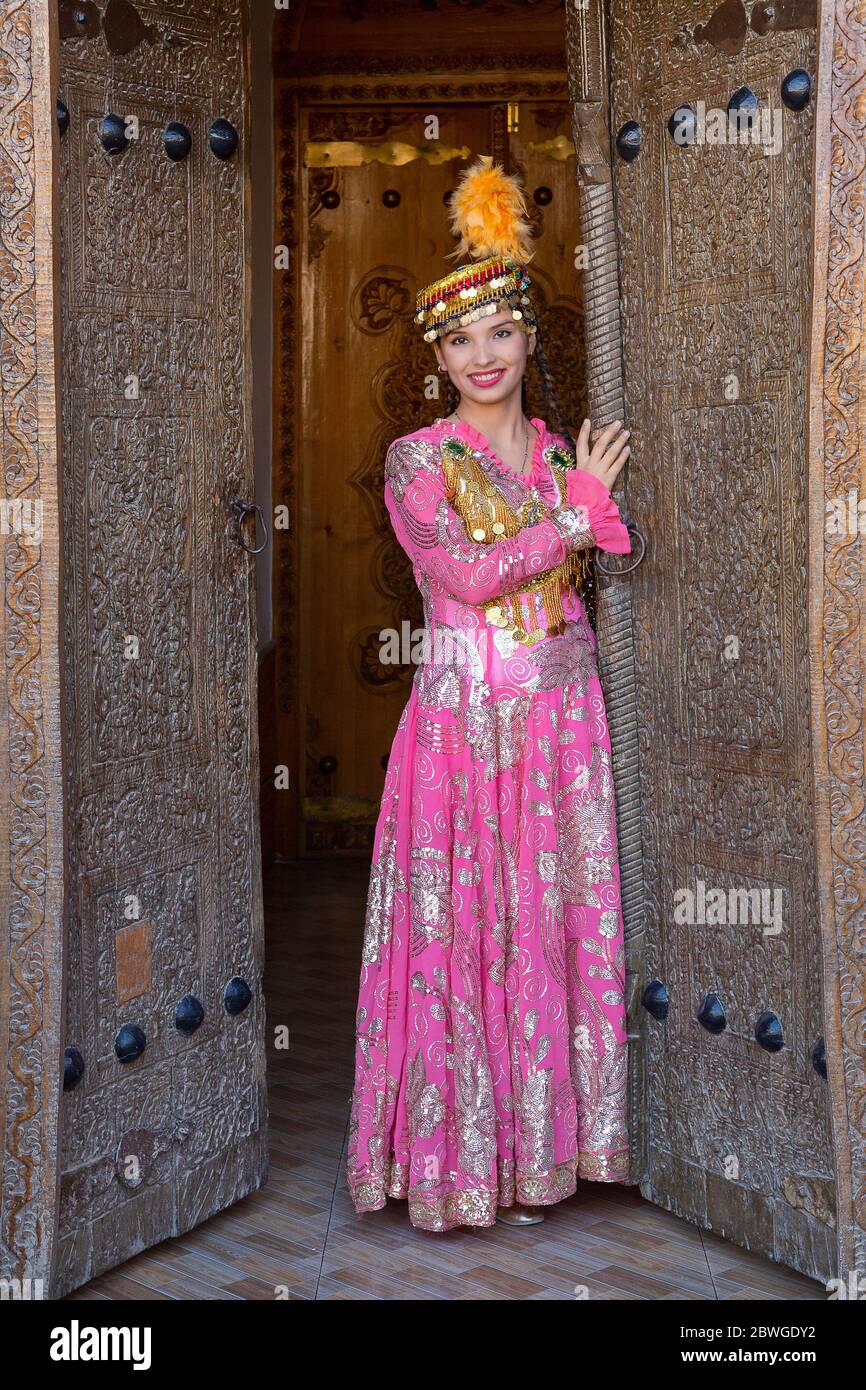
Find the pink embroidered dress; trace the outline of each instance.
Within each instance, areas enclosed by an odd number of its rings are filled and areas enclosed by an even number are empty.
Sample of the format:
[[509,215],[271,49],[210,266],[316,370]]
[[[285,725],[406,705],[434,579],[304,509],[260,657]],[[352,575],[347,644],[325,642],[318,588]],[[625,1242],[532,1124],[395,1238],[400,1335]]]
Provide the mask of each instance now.
[[[564,632],[547,637],[544,612],[535,596],[538,638],[529,646],[492,621],[483,605],[560,564],[577,548],[628,552],[630,539],[607,487],[587,472],[553,468],[549,451],[565,443],[538,419],[530,472],[523,478],[496,456],[482,434],[465,422],[437,421],[391,443],[385,461],[385,499],[396,536],[409,557],[424,603],[426,648],[393,741],[374,841],[361,966],[347,1178],[357,1212],[382,1209],[388,1196],[407,1199],[411,1224],[430,1230],[493,1225],[497,1206],[553,1204],[574,1192],[578,1178],[617,1183],[627,1178],[627,1051],[623,940],[610,743],[592,628],[573,588],[563,597]],[[447,499],[440,449],[448,431],[465,441],[515,513],[534,497],[538,519],[510,538],[478,543]]]

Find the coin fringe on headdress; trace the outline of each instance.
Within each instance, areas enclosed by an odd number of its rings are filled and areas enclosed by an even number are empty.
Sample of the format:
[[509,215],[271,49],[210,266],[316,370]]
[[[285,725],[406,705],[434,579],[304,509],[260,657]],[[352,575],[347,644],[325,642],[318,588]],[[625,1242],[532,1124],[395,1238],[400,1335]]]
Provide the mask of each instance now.
[[424,339],[429,342],[486,315],[507,311],[528,333],[538,325],[527,289],[531,282],[525,264],[533,255],[530,244],[531,225],[528,219],[523,192],[516,178],[508,174],[488,156],[483,156],[461,173],[451,197],[451,227],[460,240],[453,256],[469,254],[474,259],[417,292],[415,320],[424,330]]

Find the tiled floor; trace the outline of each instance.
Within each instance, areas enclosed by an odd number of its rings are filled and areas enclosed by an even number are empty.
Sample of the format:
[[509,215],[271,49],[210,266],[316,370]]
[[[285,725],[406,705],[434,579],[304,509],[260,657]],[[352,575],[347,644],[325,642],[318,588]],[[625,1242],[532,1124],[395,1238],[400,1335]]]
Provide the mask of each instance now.
[[353,1060],[353,1027],[366,880],[364,864],[332,861],[278,867],[266,880],[268,1026],[288,1025],[291,1047],[268,1058],[271,1152],[267,1186],[184,1236],[165,1241],[74,1293],[73,1299],[229,1299],[572,1300],[576,1298],[627,1300],[825,1299],[823,1286],[708,1234],[644,1201],[636,1189],[584,1182],[574,1197],[549,1209],[543,1225],[427,1234],[410,1227],[404,1203],[393,1202],[382,1212],[356,1217],[345,1184],[344,1161]]

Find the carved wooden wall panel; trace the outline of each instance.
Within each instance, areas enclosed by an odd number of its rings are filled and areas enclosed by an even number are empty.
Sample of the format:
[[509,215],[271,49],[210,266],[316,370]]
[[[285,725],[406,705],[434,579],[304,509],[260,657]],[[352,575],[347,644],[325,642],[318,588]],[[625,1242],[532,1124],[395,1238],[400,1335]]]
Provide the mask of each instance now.
[[[69,31],[61,44],[61,93],[70,115],[62,143],[63,395],[66,711],[69,732],[68,811],[70,884],[67,1044],[80,1049],[84,1077],[64,1096],[61,1285],[71,1288],[150,1243],[192,1226],[260,1184],[266,1169],[260,875],[257,815],[253,563],[238,544],[232,501],[253,491],[248,428],[245,36],[240,0],[176,0],[138,6],[146,34],[128,53],[111,52],[103,32],[86,38]],[[105,151],[99,137],[105,111],[139,118],[139,133],[118,154]],[[208,131],[217,117],[231,122],[241,137],[238,151],[222,160],[209,149]],[[118,1031],[131,1023],[143,1030],[147,1047],[137,1059],[121,1062],[114,1051]],[[193,138],[187,158],[169,160],[163,138],[169,122],[182,122]],[[201,1025],[185,1034],[175,1026],[176,1005],[190,994],[204,1007]],[[223,1004],[226,985],[237,976],[253,995],[245,1010],[231,1015]]]
[[[811,1062],[822,1032],[821,963],[810,741],[805,413],[811,281],[812,105],[797,113],[780,102],[780,82],[793,68],[815,73],[815,32],[746,33],[738,53],[695,35],[694,24],[710,19],[712,4],[614,1],[611,10],[612,131],[636,120],[642,132],[641,152],[631,163],[615,153],[627,422],[633,432],[629,508],[648,536],[648,557],[633,579],[647,944],[646,979],[662,979],[672,1000],[666,1024],[642,1017],[648,1084],[648,1196],[737,1241],[821,1278],[835,1269],[833,1155],[826,1084]],[[677,146],[668,130],[669,117],[684,103],[725,111],[732,95],[746,83],[781,124],[782,150],[772,155],[755,145]],[[676,892],[711,888],[780,891],[781,932],[766,935],[760,923],[688,925],[675,920]],[[753,1028],[765,1009],[777,1014],[784,1032],[784,1050],[772,1055],[757,1044]],[[715,991],[728,1015],[726,1031],[714,1036],[696,1021],[701,1002]]]
[[63,970],[63,825],[59,671],[59,548],[55,355],[56,269],[52,238],[56,212],[56,132],[53,107],[57,78],[57,27],[51,8],[35,0],[0,0],[0,302],[0,452],[3,474],[3,601],[0,607],[0,648],[4,656],[0,687],[0,1143],[0,1279],[20,1281],[23,1297],[48,1296],[56,1239],[60,1086],[62,1068],[61,1001]]

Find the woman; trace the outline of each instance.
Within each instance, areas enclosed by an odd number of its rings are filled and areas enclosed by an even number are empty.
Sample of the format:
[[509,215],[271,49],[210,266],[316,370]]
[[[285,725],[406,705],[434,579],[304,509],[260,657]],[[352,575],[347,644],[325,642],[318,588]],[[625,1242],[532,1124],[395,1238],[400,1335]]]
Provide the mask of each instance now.
[[575,441],[522,414],[522,383],[529,356],[540,348],[525,263],[529,258],[525,205],[516,182],[484,158],[465,172],[451,199],[452,222],[472,260],[418,294],[416,319],[460,397],[456,411],[391,443],[385,462],[385,499],[396,537],[410,558],[425,606],[425,651],[392,745],[374,842],[357,1013],[356,1074],[350,1126],[348,1185],[358,1213],[383,1208],[388,1197],[407,1197],[410,1222],[425,1229],[536,1223],[547,1206],[573,1193],[579,1178],[616,1182],[627,1177],[624,960],[610,744],[592,631],[577,590],[596,547],[624,554],[631,543],[609,490],[630,453],[618,421],[591,446],[588,420]]

